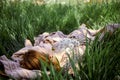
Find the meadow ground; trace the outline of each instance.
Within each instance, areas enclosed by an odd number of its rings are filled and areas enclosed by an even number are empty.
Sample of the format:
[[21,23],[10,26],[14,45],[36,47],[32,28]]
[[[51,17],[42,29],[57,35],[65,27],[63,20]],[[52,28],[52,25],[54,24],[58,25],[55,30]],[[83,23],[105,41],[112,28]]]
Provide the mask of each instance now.
[[[120,3],[118,0],[109,2],[95,3],[97,2],[85,3],[78,3],[74,5],[68,4],[63,4],[65,5],[59,4],[50,4],[36,5],[30,2],[10,2],[7,0],[4,0],[0,1],[0,55],[7,55],[9,58],[12,54],[12,53],[18,50],[24,46],[24,40],[27,38],[31,40],[34,44],[34,37],[44,32],[51,32],[60,30],[67,34],[76,29],[83,23],[87,25],[88,28],[97,29],[102,27],[108,24],[116,23],[120,23]],[[48,76],[44,73],[42,79],[45,80],[52,80],[50,79],[59,80],[68,80],[66,79],[75,80],[111,80],[118,79],[119,76],[120,78],[120,38],[119,33],[120,35],[120,30],[117,30],[112,36],[108,38],[107,33],[104,40],[100,42],[97,41],[97,39],[91,44],[88,46],[86,43],[87,47],[83,62],[84,66],[80,64],[79,66],[81,70],[79,71],[74,67],[74,63],[71,63],[73,66],[75,73],[75,74],[74,78],[67,74],[66,72],[64,76],[59,72],[59,73],[55,72],[51,67],[51,74],[52,75]],[[40,79],[39,76],[38,79]]]

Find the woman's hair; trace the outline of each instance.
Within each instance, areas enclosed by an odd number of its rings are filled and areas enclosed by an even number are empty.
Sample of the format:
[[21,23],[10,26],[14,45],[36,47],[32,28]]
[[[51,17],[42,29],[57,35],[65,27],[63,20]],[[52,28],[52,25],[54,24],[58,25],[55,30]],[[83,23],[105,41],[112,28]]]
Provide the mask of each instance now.
[[20,62],[21,67],[32,70],[34,69],[37,70],[41,69],[42,65],[42,63],[48,64],[47,65],[47,67],[48,69],[51,63],[55,69],[55,70],[59,71],[60,70],[60,66],[58,61],[56,57],[54,57],[50,58],[48,54],[41,53],[37,51],[33,50],[30,50],[23,55],[23,60],[21,61]]

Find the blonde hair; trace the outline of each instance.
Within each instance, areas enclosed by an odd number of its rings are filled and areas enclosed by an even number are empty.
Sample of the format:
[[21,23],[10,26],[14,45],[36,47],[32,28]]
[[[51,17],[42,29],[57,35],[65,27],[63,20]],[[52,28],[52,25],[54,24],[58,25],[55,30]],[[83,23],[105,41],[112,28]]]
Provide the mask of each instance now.
[[42,65],[41,63],[43,62],[47,64],[48,66],[48,68],[51,63],[55,69],[55,70],[59,71],[60,70],[60,66],[58,61],[56,57],[54,57],[50,58],[48,54],[41,53],[37,51],[33,50],[30,50],[23,55],[23,60],[21,61],[20,62],[21,67],[32,70],[34,69],[38,70],[41,69]]

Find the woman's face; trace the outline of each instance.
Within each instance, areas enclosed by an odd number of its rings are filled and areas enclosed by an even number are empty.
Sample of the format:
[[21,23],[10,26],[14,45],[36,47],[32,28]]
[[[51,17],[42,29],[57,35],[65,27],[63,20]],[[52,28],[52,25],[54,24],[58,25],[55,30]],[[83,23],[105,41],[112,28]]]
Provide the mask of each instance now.
[[47,54],[48,51],[45,51],[47,50],[38,46],[31,46],[29,47],[25,47],[21,49],[14,53],[13,54],[11,57],[14,61],[18,61],[18,62],[22,60],[23,59],[23,55],[30,50],[34,50],[37,51],[41,53]]

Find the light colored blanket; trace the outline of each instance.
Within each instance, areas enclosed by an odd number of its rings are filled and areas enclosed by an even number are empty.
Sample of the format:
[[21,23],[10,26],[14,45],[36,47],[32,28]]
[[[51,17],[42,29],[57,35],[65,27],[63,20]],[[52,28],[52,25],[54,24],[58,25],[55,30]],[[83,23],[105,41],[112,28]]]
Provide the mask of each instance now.
[[8,76],[13,78],[17,80],[20,79],[18,80],[24,79],[28,80],[29,79],[35,79],[38,75],[41,76],[41,72],[38,70],[28,70],[20,67],[19,63],[12,61],[9,59],[4,55],[0,57],[0,61],[3,63],[5,70],[5,72]]

